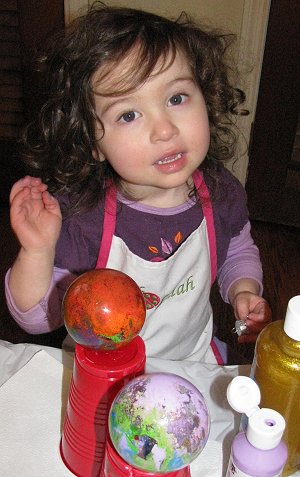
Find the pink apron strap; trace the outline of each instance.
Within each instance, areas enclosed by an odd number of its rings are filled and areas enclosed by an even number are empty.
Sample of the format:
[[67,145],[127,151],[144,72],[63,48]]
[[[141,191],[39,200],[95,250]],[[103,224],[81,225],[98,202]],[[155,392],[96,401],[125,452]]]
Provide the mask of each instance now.
[[111,185],[106,192],[104,212],[103,232],[97,261],[96,268],[105,268],[107,264],[116,223],[117,192],[115,186]]
[[211,286],[214,282],[216,277],[217,271],[217,259],[216,240],[214,222],[213,211],[209,193],[208,189],[205,183],[202,175],[199,170],[196,170],[193,175],[194,182],[200,198],[204,216],[206,219],[208,233],[209,247],[210,251],[211,273]]
[[[116,223],[117,192],[115,187],[112,184],[106,192],[104,214],[103,233],[97,261],[96,268],[105,268],[107,264]],[[201,173],[197,170],[196,170],[193,176],[194,182],[200,198],[204,216],[206,218],[210,251],[211,271],[211,284],[215,280],[217,269],[216,241],[214,224],[213,213],[208,190]],[[222,357],[214,341],[212,339],[211,344],[212,350],[218,364],[220,365],[224,364]]]
[[[216,240],[214,223],[213,212],[208,189],[205,183],[202,175],[200,171],[196,170],[193,176],[194,182],[200,198],[204,216],[206,219],[210,252],[211,272],[211,286],[216,278],[217,268],[217,259]],[[224,361],[216,343],[212,337],[210,345],[218,365],[225,365]]]
[[224,366],[225,364],[221,354],[214,339],[212,339],[210,343],[210,345],[216,360],[218,365]]

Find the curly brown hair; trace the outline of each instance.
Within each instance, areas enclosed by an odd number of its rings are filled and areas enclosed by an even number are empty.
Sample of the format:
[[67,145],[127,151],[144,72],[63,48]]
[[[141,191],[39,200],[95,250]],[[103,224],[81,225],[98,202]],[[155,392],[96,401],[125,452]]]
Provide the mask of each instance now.
[[62,193],[68,192],[77,197],[76,209],[90,208],[103,198],[107,184],[112,180],[119,188],[120,179],[107,161],[100,162],[96,150],[96,124],[99,119],[96,114],[93,87],[94,76],[105,65],[105,71],[112,69],[131,52],[135,49],[135,63],[127,78],[113,94],[117,95],[133,90],[145,82],[159,62],[165,69],[179,51],[183,52],[189,64],[192,73],[205,99],[209,118],[211,137],[210,147],[206,158],[201,167],[213,177],[217,162],[233,158],[236,139],[232,126],[234,115],[247,113],[240,107],[245,99],[244,93],[231,85],[229,78],[229,66],[226,59],[228,48],[234,39],[234,35],[205,30],[195,23],[184,13],[175,21],[135,9],[108,7],[101,2],[96,2],[86,15],[78,18],[71,24],[61,37],[52,43],[51,48],[40,60],[46,80],[46,100],[39,113],[37,120],[27,127],[24,136],[26,146],[25,161],[35,175],[39,175],[48,185],[51,192]]

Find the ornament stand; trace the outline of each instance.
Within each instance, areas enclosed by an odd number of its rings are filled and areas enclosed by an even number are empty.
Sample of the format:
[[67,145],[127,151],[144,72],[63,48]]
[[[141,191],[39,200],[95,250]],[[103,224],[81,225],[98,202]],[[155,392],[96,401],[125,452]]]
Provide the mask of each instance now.
[[110,351],[95,350],[76,344],[73,373],[60,447],[61,456],[66,466],[78,477],[99,477],[104,457],[108,431],[108,416],[111,404],[119,390],[133,378],[144,373],[145,365],[145,346],[143,340],[137,335],[130,343],[118,349]]

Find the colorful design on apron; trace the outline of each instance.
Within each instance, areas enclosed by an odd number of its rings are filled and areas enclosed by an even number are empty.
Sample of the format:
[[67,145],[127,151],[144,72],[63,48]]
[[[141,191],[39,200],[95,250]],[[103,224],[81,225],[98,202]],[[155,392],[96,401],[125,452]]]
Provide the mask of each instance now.
[[157,306],[160,302],[161,301],[159,296],[153,293],[149,292],[147,292],[142,289],[142,293],[143,293],[146,305],[146,309],[148,310],[153,308]]
[[[173,252],[173,248],[174,248],[172,244],[169,240],[162,238],[161,239],[161,255],[166,254],[164,255],[169,255]],[[153,246],[148,246],[149,251],[155,255],[156,256],[151,259],[151,261],[161,261],[168,257],[159,256],[159,250],[157,247]],[[175,244],[175,246],[177,246],[181,243],[182,239],[182,235],[180,231],[179,230],[173,239]]]
[[147,261],[133,254],[122,240],[114,235],[116,220],[117,194],[114,186],[110,187],[106,195],[103,235],[96,267],[103,268],[108,267],[118,269],[132,277],[139,285],[144,294],[147,306],[147,317],[141,335],[145,341],[148,356],[179,360],[184,359],[220,363],[210,346],[212,331],[212,315],[209,299],[210,288],[215,279],[217,268],[216,242],[212,207],[207,187],[200,172],[196,171],[193,176],[194,182],[200,198],[203,211],[204,218],[200,225],[166,261]]

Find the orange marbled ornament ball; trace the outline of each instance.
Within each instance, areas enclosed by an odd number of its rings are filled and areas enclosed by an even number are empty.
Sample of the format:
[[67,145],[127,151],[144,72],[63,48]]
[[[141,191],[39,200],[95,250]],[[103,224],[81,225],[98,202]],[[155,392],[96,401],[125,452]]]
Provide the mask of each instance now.
[[143,294],[134,280],[122,272],[111,269],[95,269],[82,274],[70,285],[63,299],[63,318],[69,334],[77,343],[90,348],[108,350],[118,349],[131,341],[140,332],[145,320],[146,309]]

